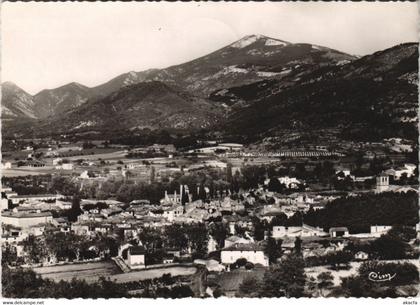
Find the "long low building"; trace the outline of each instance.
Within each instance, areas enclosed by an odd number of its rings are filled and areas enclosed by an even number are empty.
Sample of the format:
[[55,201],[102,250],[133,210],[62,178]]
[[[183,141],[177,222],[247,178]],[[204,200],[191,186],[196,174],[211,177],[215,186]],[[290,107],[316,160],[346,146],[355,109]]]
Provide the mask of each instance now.
[[221,263],[229,265],[235,263],[238,259],[245,258],[249,262],[256,264],[260,264],[264,266],[269,266],[269,261],[268,257],[264,255],[263,247],[254,243],[249,244],[235,244],[231,246],[224,248],[221,252]]
[[38,225],[43,224],[52,223],[53,219],[51,212],[42,212],[38,211],[32,212],[19,212],[16,210],[11,211],[3,211],[1,216],[3,224],[10,225],[20,228],[27,228]]
[[309,226],[309,225],[304,224],[301,226],[273,226],[272,235],[272,237],[278,239],[278,238],[289,237],[315,237],[313,236],[324,237],[329,236],[329,233],[323,231],[321,228]]
[[38,201],[51,200],[65,199],[65,196],[57,194],[39,194],[35,195],[16,195],[8,197],[12,202],[13,204],[17,204],[21,202],[29,201],[34,200]]

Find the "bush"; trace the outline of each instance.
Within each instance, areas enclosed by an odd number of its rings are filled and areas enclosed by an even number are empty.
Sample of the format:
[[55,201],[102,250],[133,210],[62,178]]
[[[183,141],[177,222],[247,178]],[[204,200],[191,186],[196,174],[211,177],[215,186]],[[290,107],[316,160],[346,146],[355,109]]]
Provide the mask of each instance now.
[[254,268],[254,264],[250,262],[248,262],[245,264],[245,268],[248,270],[250,270]]
[[237,269],[238,267],[236,263],[232,263],[234,264],[230,264],[229,267],[229,268],[231,271]]
[[239,258],[236,262],[236,264],[238,267],[239,268],[246,265],[247,261],[245,258]]

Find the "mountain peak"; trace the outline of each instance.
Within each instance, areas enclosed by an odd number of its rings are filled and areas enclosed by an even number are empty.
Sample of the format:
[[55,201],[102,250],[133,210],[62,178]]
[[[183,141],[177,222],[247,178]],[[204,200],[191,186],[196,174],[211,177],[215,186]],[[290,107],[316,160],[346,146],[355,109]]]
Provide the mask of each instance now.
[[6,81],[2,83],[2,87],[15,88],[19,88],[16,84],[10,81]]
[[262,41],[264,42],[266,46],[282,46],[290,44],[290,43],[285,41],[273,38],[268,37],[260,34],[252,34],[250,35],[245,36],[232,44],[231,43],[230,47],[237,48],[243,48],[248,46],[258,41]]
[[87,87],[77,82],[71,82],[67,84],[57,88],[51,90],[62,89],[74,88],[79,89],[86,89]]

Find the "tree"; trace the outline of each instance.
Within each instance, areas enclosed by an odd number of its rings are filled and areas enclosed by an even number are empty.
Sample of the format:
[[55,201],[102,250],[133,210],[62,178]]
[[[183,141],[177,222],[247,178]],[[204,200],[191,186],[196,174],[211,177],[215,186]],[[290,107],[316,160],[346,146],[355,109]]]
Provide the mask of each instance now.
[[262,221],[258,218],[256,217],[252,219],[253,223],[254,231],[253,233],[254,237],[255,240],[259,241],[263,240],[265,236],[265,232],[267,227],[268,226],[266,221]]
[[139,238],[142,243],[147,250],[152,253],[156,250],[157,246],[162,244],[162,236],[160,232],[154,229],[145,227],[139,234]]
[[188,241],[185,230],[181,226],[177,224],[172,224],[174,225],[168,226],[166,227],[164,232],[165,236],[165,243],[168,247],[180,249],[182,250],[187,248],[188,246]]
[[300,255],[301,254],[302,246],[302,241],[298,235],[295,240],[294,247],[294,251],[295,253]]
[[155,181],[155,167],[153,166],[151,166],[150,173],[150,183],[154,183]]
[[374,240],[371,244],[371,249],[373,256],[379,259],[399,259],[406,258],[408,250],[410,249],[410,245],[404,242],[400,237],[393,234],[386,234]]
[[282,240],[275,241],[277,240],[269,236],[265,248],[265,252],[269,259],[270,264],[272,264],[276,263],[278,258],[281,256],[282,252],[281,248]]
[[25,258],[29,263],[39,263],[48,256],[45,245],[42,240],[43,239],[38,238],[33,235],[29,235],[22,243],[23,245],[23,249],[26,255]]
[[244,189],[254,188],[258,187],[259,184],[263,184],[265,178],[266,172],[264,167],[262,166],[246,166],[241,169],[242,176],[241,187]]
[[70,222],[72,222],[76,221],[78,216],[82,214],[82,209],[81,211],[80,204],[81,200],[79,196],[75,195],[72,200],[72,205],[71,209],[67,212],[67,216]]
[[205,225],[201,223],[199,224],[193,224],[186,226],[186,232],[189,244],[189,245],[194,252],[195,252],[195,256],[198,258],[203,258],[207,253],[208,231]]
[[232,183],[232,164],[230,163],[228,163],[226,169],[226,180],[229,184]]
[[117,256],[118,252],[118,249],[120,245],[120,241],[113,237],[105,235],[98,235],[95,240],[93,244],[96,245],[98,250],[101,257],[113,257]]
[[78,280],[74,278],[70,281],[65,281],[55,282],[47,279],[43,279],[33,271],[20,268],[13,270],[6,267],[2,269],[2,295],[9,298],[120,298],[128,296],[125,288],[117,283],[107,280],[102,277],[98,282],[90,284],[83,280]]
[[249,276],[244,279],[239,287],[239,291],[237,295],[239,297],[258,297],[258,292],[260,288],[261,283],[257,278],[253,276]]
[[217,243],[220,249],[224,247],[224,242],[229,233],[228,228],[226,224],[222,222],[216,222],[211,225],[209,229],[209,234],[214,238]]
[[332,272],[323,272],[319,274],[318,273],[317,279],[318,283],[317,286],[320,292],[320,294],[323,298],[324,294],[324,289],[327,289],[333,286],[333,279],[334,279],[331,273]]
[[238,267],[238,268],[243,267],[246,265],[247,261],[247,259],[245,258],[241,258],[237,259],[235,263]]
[[351,252],[347,251],[336,251],[338,252],[328,254],[327,256],[327,260],[330,265],[335,269],[339,269],[340,268],[344,265],[345,269],[346,268],[348,267],[348,263],[352,260],[353,256]]
[[[11,270],[5,265],[2,269],[2,295],[9,298],[30,298],[37,297],[40,289],[44,283],[42,279],[34,271],[30,270],[26,270],[19,268],[15,270]],[[45,297],[44,295],[39,297]]]
[[198,194],[198,199],[200,199],[204,201],[205,200],[207,195],[206,196],[206,192],[205,189],[204,184],[200,184]]
[[260,297],[280,297],[284,296],[289,297],[303,297],[306,279],[306,276],[304,270],[304,260],[299,256],[293,254],[288,256],[277,266],[269,270],[265,273],[260,293]]
[[271,178],[269,181],[268,186],[268,190],[271,192],[275,192],[280,193],[284,191],[284,187],[277,178]]
[[408,226],[396,225],[398,226],[393,226],[387,233],[387,235],[396,237],[397,238],[398,238],[404,242],[408,242],[411,240],[416,238],[416,230],[412,227]]
[[1,260],[2,266],[9,265],[17,261],[17,254],[13,247],[8,243],[4,243],[3,245],[2,243],[2,251]]
[[181,286],[176,286],[171,289],[170,296],[172,298],[184,298],[193,297],[194,295],[193,291],[191,289],[188,285],[179,285]]
[[342,278],[342,282],[338,290],[334,293],[345,297],[369,297],[376,298],[393,297],[397,297],[396,291],[394,287],[382,286],[378,283],[373,282],[361,276],[349,276],[351,277]]
[[185,202],[186,204],[189,200],[188,196],[185,190],[185,187],[182,188],[182,193],[180,194],[181,198],[181,204],[184,205],[185,205]]

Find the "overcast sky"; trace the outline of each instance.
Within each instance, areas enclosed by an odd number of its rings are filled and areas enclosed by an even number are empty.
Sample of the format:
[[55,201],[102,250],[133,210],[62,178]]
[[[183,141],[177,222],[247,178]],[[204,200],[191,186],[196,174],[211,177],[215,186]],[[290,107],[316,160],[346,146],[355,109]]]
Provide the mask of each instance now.
[[33,95],[44,88],[54,88],[73,81],[89,86],[95,86],[128,71],[139,71],[151,68],[161,68],[188,61],[213,51],[249,34],[261,34],[295,43],[306,42],[325,46],[356,55],[365,55],[403,42],[418,41],[418,3],[342,3],[328,3],[324,2],[310,3],[150,3],[133,2],[93,3],[82,2],[68,3],[18,3],[2,3],[2,72],[2,81],[12,81]]

